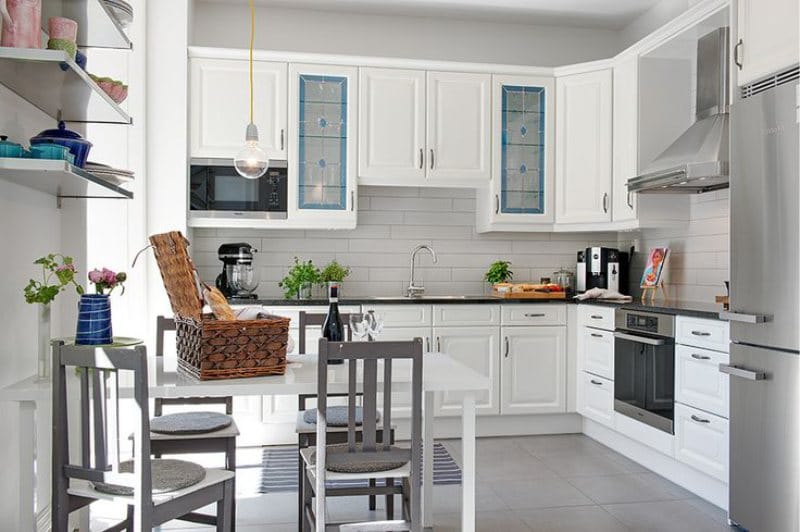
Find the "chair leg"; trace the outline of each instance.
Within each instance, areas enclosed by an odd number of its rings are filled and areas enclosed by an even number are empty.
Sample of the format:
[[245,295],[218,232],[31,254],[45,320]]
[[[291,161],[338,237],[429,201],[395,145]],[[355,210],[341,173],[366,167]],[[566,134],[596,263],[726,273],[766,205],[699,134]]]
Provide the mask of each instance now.
[[301,435],[298,439],[298,453],[297,457],[298,461],[298,520],[299,532],[303,532],[305,525],[305,503],[304,499],[305,475],[302,456],[300,454],[300,450],[304,448],[304,440]]
[[223,491],[223,498],[217,502],[216,528],[217,532],[233,532],[233,509],[234,489],[233,479],[224,482]]
[[306,509],[313,510],[313,494],[310,480],[305,472],[304,472],[302,476],[301,490],[302,494],[302,510],[300,522],[301,524],[301,532],[311,532],[311,523],[308,517]]
[[[376,509],[376,497],[374,494],[370,494],[369,497],[369,510],[371,511],[375,511]],[[371,488],[375,488],[376,486],[376,479],[372,478],[374,479],[369,479],[369,487]]]
[[[385,495],[386,509],[386,520],[394,520],[394,494],[390,494]],[[390,488],[394,486],[394,478],[385,478],[386,486]]]
[[235,532],[236,526],[236,485],[235,481],[236,463],[236,438],[234,437],[228,439],[226,443],[226,451],[225,455],[226,463],[226,469],[233,472],[234,476],[230,481],[232,493],[230,500],[230,530]]

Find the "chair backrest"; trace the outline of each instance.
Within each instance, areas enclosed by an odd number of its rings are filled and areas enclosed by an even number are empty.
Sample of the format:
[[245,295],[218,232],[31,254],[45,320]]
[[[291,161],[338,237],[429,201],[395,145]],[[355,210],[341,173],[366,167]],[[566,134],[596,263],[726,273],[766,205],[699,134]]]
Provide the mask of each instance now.
[[[323,326],[328,313],[311,313],[300,310],[298,320],[298,354],[306,354],[306,331],[308,326]],[[347,331],[347,341],[352,341],[352,331],[350,325],[350,314],[344,313],[340,313],[340,317],[344,326]]]
[[[119,371],[131,371],[134,383],[134,401],[139,413],[139,419],[134,428],[134,452],[135,460],[133,477],[135,504],[140,507],[152,503],[151,462],[148,402],[147,349],[142,345],[131,348],[116,348],[85,346],[66,346],[63,341],[52,341],[53,358],[52,413],[53,418],[52,461],[54,500],[63,500],[71,478],[95,482],[120,483],[118,467],[120,461],[119,394]],[[68,398],[68,375],[74,372],[77,367],[80,414],[79,428],[81,445],[78,464],[71,463],[69,448],[68,404],[75,404]]]
[[[362,342],[330,342],[323,338],[319,340],[317,430],[317,478],[324,478],[326,466],[334,463],[355,462],[359,460],[375,461],[384,459],[392,463],[400,459],[411,461],[411,483],[418,488],[422,453],[422,338],[409,341]],[[329,371],[328,363],[330,359],[344,360],[347,368],[348,396],[348,418],[347,453],[327,454],[325,450],[327,426],[326,417]],[[411,361],[411,450],[400,452],[391,448],[391,404],[393,373],[393,361],[406,359]],[[357,447],[356,420],[356,400],[359,370],[357,366],[360,361],[362,366],[363,416],[361,427],[362,447]],[[383,361],[382,395],[383,393],[382,438],[378,443],[377,400],[379,390],[378,361]]]

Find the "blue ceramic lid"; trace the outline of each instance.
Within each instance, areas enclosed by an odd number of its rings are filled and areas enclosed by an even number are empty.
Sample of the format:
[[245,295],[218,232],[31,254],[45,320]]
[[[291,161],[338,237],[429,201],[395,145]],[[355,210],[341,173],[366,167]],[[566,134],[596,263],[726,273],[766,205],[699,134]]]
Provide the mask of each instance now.
[[41,132],[31,139],[32,142],[33,139],[46,138],[56,138],[76,140],[84,140],[79,133],[67,129],[64,121],[59,121],[57,129],[49,129]]
[[5,135],[0,135],[0,146],[18,147],[21,148],[23,147],[21,145],[7,140],[9,138]]

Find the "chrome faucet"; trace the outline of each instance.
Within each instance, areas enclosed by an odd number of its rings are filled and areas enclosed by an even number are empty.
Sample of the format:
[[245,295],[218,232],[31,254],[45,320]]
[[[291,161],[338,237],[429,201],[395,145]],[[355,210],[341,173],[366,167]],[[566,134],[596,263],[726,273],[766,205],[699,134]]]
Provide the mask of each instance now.
[[407,290],[407,297],[412,298],[421,296],[424,292],[424,286],[419,286],[415,285],[415,261],[417,253],[422,250],[426,250],[431,254],[433,264],[437,263],[437,259],[435,251],[427,245],[422,244],[415,247],[411,254],[410,281]]

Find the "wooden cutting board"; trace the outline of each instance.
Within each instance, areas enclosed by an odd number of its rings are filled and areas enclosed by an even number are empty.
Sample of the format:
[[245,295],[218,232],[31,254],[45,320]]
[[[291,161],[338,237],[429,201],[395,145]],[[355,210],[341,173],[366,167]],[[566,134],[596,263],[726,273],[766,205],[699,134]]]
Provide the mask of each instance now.
[[563,291],[550,291],[544,288],[525,291],[521,291],[518,289],[514,292],[514,287],[519,285],[511,285],[511,291],[498,291],[494,286],[492,292],[492,296],[503,299],[514,299],[537,300],[565,299],[567,294]]

